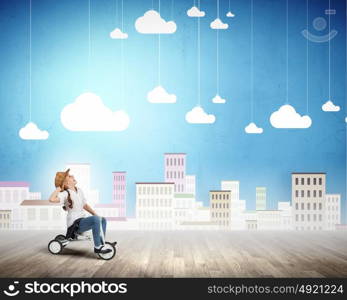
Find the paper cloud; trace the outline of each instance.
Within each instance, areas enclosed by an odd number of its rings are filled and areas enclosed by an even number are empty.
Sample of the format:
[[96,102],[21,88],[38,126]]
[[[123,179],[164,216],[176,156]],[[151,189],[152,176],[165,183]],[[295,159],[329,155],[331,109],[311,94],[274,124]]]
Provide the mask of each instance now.
[[167,91],[161,86],[157,86],[147,94],[147,100],[151,103],[168,103],[166,104],[172,103],[176,103],[176,95],[167,93]]
[[210,23],[210,27],[213,29],[218,29],[218,30],[222,29],[226,29],[228,28],[228,24],[224,23],[218,18],[217,18],[212,22]]
[[258,127],[257,126],[255,123],[252,122],[248,124],[249,125],[245,127],[245,132],[251,134],[259,134],[263,133],[263,129]]
[[234,15],[230,10],[226,15],[228,17],[235,17],[235,13]]
[[226,100],[222,98],[217,94],[212,100],[213,103],[218,104],[222,104],[226,103]]
[[65,106],[61,113],[61,122],[66,129],[73,131],[122,131],[129,127],[130,120],[128,114],[124,111],[121,110],[113,112],[109,108],[105,106],[101,98],[93,93],[87,92],[89,93],[84,93],[77,97],[74,102]]
[[203,17],[205,16],[205,12],[204,11],[200,11],[198,7],[194,6],[188,10],[187,11],[187,15],[190,17]]
[[136,30],[140,33],[147,34],[171,34],[175,32],[177,27],[175,22],[174,21],[170,21],[166,22],[160,15],[157,11],[153,10],[149,10],[141,17],[140,17],[136,20],[135,25]]
[[19,132],[20,139],[21,138],[25,140],[44,140],[48,138],[49,137],[49,133],[48,132],[44,130],[40,130],[35,123],[32,122],[28,122],[25,127],[21,128]]
[[120,30],[122,29],[117,28],[115,29],[110,33],[110,37],[113,39],[126,39],[128,38],[128,34],[126,33],[124,33]]
[[188,123],[201,124],[211,124],[215,122],[215,116],[211,114],[207,114],[203,109],[202,107],[198,106],[196,106],[190,111],[186,114],[185,118]]
[[347,117],[345,117],[345,121],[347,124]]
[[322,110],[326,112],[336,112],[340,111],[340,107],[335,105],[334,104],[333,102],[329,100],[330,101],[328,101],[322,105]]
[[288,105],[285,105],[281,106],[279,110],[272,113],[270,117],[270,121],[273,127],[278,128],[308,128],[311,126],[312,122],[311,118],[308,115],[302,116],[296,112],[296,111],[293,106],[286,104]]

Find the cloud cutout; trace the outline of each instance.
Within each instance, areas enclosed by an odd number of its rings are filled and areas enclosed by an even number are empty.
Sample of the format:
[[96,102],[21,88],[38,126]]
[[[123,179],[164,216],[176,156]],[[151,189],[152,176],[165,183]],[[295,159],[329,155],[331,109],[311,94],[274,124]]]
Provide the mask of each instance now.
[[276,128],[308,128],[311,126],[312,122],[311,118],[308,115],[302,116],[296,112],[296,111],[293,106],[286,104],[288,105],[285,105],[281,106],[279,110],[272,113],[270,117],[270,121],[272,126]]
[[165,103],[167,104],[176,103],[176,95],[172,94],[170,94],[161,86],[157,86],[147,94],[147,100],[151,103]]
[[202,107],[198,106],[196,106],[190,111],[186,114],[185,118],[188,123],[199,124],[211,124],[215,122],[215,116],[211,114],[207,114],[203,109]]
[[322,105],[322,110],[326,112],[336,112],[340,111],[340,106],[334,105],[334,103],[333,102],[329,100],[330,101],[328,101]]
[[210,27],[213,29],[218,29],[218,30],[222,29],[226,29],[228,28],[228,24],[224,23],[218,18],[217,18],[212,22],[210,23]]
[[125,111],[121,110],[113,112],[112,110],[105,106],[101,98],[93,93],[87,92],[78,96],[74,102],[65,106],[61,113],[61,122],[65,128],[71,131],[122,131],[129,127],[130,120],[128,115]]
[[204,11],[200,11],[198,7],[194,6],[188,10],[187,11],[187,15],[190,17],[203,17],[205,16],[205,12]]
[[128,38],[128,34],[127,33],[123,33],[120,28],[116,28],[111,32],[110,33],[110,37],[113,39],[126,39]]
[[235,13],[234,15],[230,10],[226,15],[228,17],[235,17]]
[[245,132],[251,134],[259,134],[263,133],[263,129],[258,127],[257,126],[255,123],[252,122],[248,124],[245,128]]
[[24,127],[19,130],[19,135],[21,139],[28,140],[44,140],[48,138],[49,137],[49,133],[48,132],[44,130],[40,130],[35,123],[31,122],[28,122]]
[[213,103],[218,104],[222,104],[226,103],[226,100],[222,98],[217,94],[216,95],[212,100]]
[[166,22],[160,15],[157,11],[153,10],[149,10],[141,17],[137,18],[135,25],[136,30],[140,33],[147,34],[171,34],[175,32],[177,28],[176,24],[174,21],[170,21]]

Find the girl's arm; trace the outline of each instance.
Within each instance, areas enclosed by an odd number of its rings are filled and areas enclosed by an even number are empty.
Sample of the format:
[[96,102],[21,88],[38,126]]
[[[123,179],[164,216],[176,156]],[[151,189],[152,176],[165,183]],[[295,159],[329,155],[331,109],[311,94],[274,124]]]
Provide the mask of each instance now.
[[97,213],[87,204],[86,203],[83,207],[84,209],[92,215],[95,215],[96,217]]
[[61,192],[61,188],[59,187],[58,186],[54,192],[53,192],[49,198],[49,201],[55,203],[56,203],[60,202],[58,197],[56,196],[60,193],[58,192]]

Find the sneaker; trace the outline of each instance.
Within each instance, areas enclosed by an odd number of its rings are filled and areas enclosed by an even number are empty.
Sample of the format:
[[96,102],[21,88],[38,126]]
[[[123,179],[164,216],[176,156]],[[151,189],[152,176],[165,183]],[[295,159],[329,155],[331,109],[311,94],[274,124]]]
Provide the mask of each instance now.
[[113,250],[109,249],[103,249],[103,247],[99,248],[98,250],[98,248],[94,248],[94,253],[101,254],[106,254],[111,252]]

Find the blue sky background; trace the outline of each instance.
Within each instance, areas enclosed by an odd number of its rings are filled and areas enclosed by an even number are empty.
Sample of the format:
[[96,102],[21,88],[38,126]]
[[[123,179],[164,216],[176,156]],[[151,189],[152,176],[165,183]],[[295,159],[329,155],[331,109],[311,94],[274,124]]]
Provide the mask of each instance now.
[[[109,32],[120,25],[120,11],[116,19],[115,0],[91,0],[91,83],[88,88],[88,0],[33,0],[32,15],[32,119],[42,129],[49,130],[50,138],[44,141],[28,141],[19,139],[18,132],[29,120],[29,0],[1,0],[0,5],[0,95],[1,107],[0,130],[0,181],[29,181],[33,191],[41,191],[45,199],[53,190],[54,173],[64,169],[66,163],[90,163],[92,168],[92,187],[100,190],[101,202],[110,202],[112,193],[112,171],[127,171],[128,215],[134,215],[135,197],[135,181],[163,181],[163,152],[187,152],[187,174],[197,174],[197,198],[208,205],[208,190],[219,188],[220,180],[240,180],[240,198],[247,200],[247,209],[255,208],[255,186],[266,186],[268,190],[268,208],[275,208],[278,201],[291,201],[291,172],[327,172],[327,193],[342,193],[344,222],[346,214],[346,125],[344,121],[346,102],[346,26],[345,0],[331,0],[331,5],[337,12],[331,19],[331,29],[339,30],[331,45],[331,90],[333,102],[341,107],[340,113],[324,113],[320,107],[328,100],[328,44],[309,43],[309,92],[308,113],[314,122],[309,129],[274,129],[269,122],[270,114],[286,102],[286,45],[285,0],[254,0],[254,87],[255,123],[265,130],[261,135],[246,134],[243,128],[251,121],[250,108],[250,0],[231,0],[231,6],[236,18],[225,18],[229,1],[220,0],[220,18],[229,24],[229,30],[220,30],[220,95],[228,100],[225,105],[210,103],[216,92],[216,32],[208,26],[216,17],[216,1],[201,0],[201,9],[207,13],[201,20],[201,104],[207,112],[216,115],[216,122],[212,125],[187,124],[184,115],[197,104],[197,19],[187,17],[186,12],[195,2],[175,0],[171,11],[171,0],[161,0],[161,14],[167,20],[173,19],[177,25],[177,33],[161,36],[161,81],[167,92],[177,94],[177,103],[173,105],[158,105],[147,103],[146,93],[158,85],[158,35],[144,35],[137,32],[134,26],[135,20],[152,7],[152,0],[124,0],[124,30],[130,37],[124,41],[125,55],[125,98],[121,100],[120,40],[109,39]],[[83,92],[90,90],[98,95],[111,110],[126,109],[131,119],[129,128],[122,132],[69,132],[60,123],[60,111]],[[289,102],[301,114],[306,114],[306,41],[300,33],[306,27],[306,0],[289,0]],[[328,0],[309,0],[309,31],[318,34],[312,26],[313,19],[319,16],[325,17],[324,10],[328,8]],[[154,1],[154,8],[158,8],[158,1]]]

